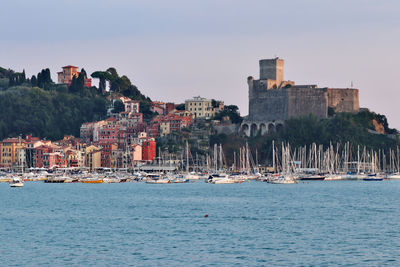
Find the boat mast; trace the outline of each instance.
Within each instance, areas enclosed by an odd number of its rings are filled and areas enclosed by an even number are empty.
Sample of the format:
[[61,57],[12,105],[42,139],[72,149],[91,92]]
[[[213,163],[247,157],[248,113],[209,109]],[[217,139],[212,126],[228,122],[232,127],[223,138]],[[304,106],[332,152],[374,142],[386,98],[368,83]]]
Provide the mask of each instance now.
[[274,143],[274,139],[272,142],[272,151],[273,155],[272,153],[273,167],[273,173],[277,172],[275,170],[275,152]]
[[188,141],[186,141],[186,172],[189,173],[189,150]]

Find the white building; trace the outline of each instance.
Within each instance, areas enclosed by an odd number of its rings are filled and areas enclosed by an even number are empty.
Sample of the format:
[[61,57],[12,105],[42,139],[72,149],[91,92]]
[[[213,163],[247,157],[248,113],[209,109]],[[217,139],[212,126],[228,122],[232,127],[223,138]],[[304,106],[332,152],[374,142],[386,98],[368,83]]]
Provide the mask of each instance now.
[[193,117],[198,118],[211,119],[218,112],[223,109],[224,105],[222,101],[217,101],[217,105],[213,107],[213,103],[212,99],[208,99],[198,96],[191,99],[185,100],[185,110],[190,112],[195,116]]

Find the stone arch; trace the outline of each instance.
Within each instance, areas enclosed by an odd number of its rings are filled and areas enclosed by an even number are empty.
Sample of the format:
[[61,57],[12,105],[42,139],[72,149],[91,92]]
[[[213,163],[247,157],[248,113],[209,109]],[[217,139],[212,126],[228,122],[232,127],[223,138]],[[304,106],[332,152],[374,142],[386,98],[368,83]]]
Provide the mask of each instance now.
[[250,128],[248,124],[244,123],[243,125],[242,123],[241,129],[241,133],[247,135],[245,136],[249,136]]
[[261,123],[260,126],[259,125],[261,135],[265,135],[268,131],[266,126],[265,123]]
[[276,126],[276,131],[278,132],[283,130],[284,126],[282,123],[278,123]]
[[275,132],[275,125],[273,123],[269,123],[268,126],[268,133],[272,133]]
[[257,124],[253,123],[252,123],[250,127],[250,137],[253,137],[257,135],[258,128]]

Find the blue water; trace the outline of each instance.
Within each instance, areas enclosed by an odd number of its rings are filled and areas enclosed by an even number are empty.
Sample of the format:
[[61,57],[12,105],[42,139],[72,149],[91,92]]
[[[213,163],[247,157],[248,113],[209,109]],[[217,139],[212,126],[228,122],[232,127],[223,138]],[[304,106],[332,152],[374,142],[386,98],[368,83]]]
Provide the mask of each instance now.
[[203,183],[156,185],[137,183],[111,184],[47,184],[40,182],[26,182],[24,188],[11,188],[5,183],[0,183],[0,265],[5,266],[55,266],[72,265],[87,266],[91,265],[108,266],[277,266],[400,266],[400,181],[368,182],[341,181],[337,182],[311,182],[294,185],[274,185],[258,182],[228,185],[215,185]]

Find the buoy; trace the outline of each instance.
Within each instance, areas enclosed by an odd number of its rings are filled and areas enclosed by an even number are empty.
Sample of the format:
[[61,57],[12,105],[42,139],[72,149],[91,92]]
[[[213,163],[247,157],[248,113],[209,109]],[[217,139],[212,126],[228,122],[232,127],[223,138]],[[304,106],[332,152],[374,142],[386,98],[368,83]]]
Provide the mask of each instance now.
[[208,214],[204,215],[205,218],[209,217],[208,216]]

